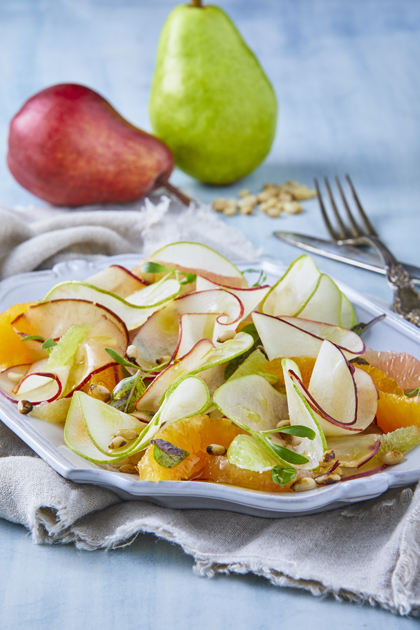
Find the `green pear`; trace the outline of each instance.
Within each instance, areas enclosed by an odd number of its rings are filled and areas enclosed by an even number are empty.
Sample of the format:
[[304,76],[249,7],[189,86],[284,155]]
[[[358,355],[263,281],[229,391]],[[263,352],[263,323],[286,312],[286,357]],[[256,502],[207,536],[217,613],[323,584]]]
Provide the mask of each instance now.
[[204,182],[219,185],[228,184],[251,173],[263,160],[271,149],[276,127],[277,103],[274,90],[255,56],[245,43],[232,21],[218,6],[203,6],[196,0],[193,5],[180,5],[171,12],[163,28],[160,39],[150,101],[150,115],[154,132],[173,150],[178,168]]

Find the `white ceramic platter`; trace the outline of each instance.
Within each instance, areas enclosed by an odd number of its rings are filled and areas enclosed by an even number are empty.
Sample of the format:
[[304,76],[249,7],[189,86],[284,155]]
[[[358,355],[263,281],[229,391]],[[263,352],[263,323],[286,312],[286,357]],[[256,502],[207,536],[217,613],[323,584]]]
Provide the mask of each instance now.
[[[420,445],[408,454],[404,463],[374,476],[357,479],[303,493],[290,493],[278,494],[248,490],[226,485],[191,481],[174,482],[166,481],[157,483],[140,481],[134,476],[106,470],[78,456],[65,446],[62,427],[19,414],[14,405],[0,396],[0,416],[2,421],[63,477],[77,483],[92,484],[108,488],[124,499],[149,501],[163,507],[181,509],[222,509],[251,515],[275,518],[310,514],[333,509],[351,503],[376,497],[391,487],[404,486],[420,480]],[[83,279],[111,264],[119,264],[129,268],[138,263],[138,257],[130,255],[101,259],[93,263],[78,261],[59,264],[52,270],[31,273],[15,276],[0,283],[0,313],[15,303],[40,300],[57,282]],[[386,311],[387,316],[364,335],[366,345],[378,350],[406,351],[420,359],[420,330],[365,297],[351,288],[338,282],[355,307],[358,321],[368,321]],[[284,271],[283,267],[270,261],[254,261],[237,265],[243,270],[249,268],[261,268],[267,275],[267,282],[273,284]]]

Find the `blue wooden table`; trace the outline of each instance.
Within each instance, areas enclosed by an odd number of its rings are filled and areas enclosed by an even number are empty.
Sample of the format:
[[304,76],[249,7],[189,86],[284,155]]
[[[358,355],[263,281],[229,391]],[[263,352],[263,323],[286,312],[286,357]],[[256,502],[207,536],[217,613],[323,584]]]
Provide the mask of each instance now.
[[[374,224],[397,257],[419,265],[418,242],[420,231],[420,89],[418,69],[420,62],[420,4],[415,0],[223,0],[223,5],[261,61],[275,87],[280,103],[278,134],[268,160],[248,179],[226,189],[207,188],[176,171],[172,181],[190,190],[198,198],[209,201],[217,196],[232,197],[243,186],[257,192],[265,182],[280,183],[291,178],[311,185],[314,176],[350,173]],[[342,630],[358,628],[411,630],[418,627],[418,620],[395,617],[381,610],[335,602],[332,598],[321,600],[293,589],[279,589],[254,576],[219,576],[211,580],[196,577],[191,570],[192,560],[177,547],[148,535],[139,536],[133,546],[110,552],[81,552],[71,546],[35,547],[21,526],[0,520],[0,629],[5,630],[57,628],[61,630],[124,628],[218,628],[225,624],[243,630],[258,630],[338,627]],[[147,104],[159,31],[174,2],[166,0],[0,0],[0,152],[5,155],[9,120],[29,96],[53,83],[81,82],[99,91],[130,121],[149,130]],[[271,236],[273,229],[294,230],[326,237],[316,201],[310,201],[301,215],[271,219],[259,213],[251,217],[235,216],[224,220],[240,229],[268,255],[289,262],[300,252],[280,243]],[[322,269],[361,290],[389,301],[391,294],[382,277],[317,258]],[[39,201],[15,184],[2,159],[0,163],[0,205],[39,205]]]

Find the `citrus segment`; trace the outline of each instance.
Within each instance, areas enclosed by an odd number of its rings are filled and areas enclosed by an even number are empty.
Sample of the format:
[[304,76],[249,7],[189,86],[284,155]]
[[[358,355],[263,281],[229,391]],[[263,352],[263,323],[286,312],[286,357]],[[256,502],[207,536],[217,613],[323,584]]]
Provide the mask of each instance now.
[[420,361],[408,353],[399,353],[392,351],[375,351],[368,348],[362,356],[371,365],[383,371],[389,377],[393,378],[399,385],[403,389],[408,392],[420,386]]
[[409,427],[397,429],[391,433],[381,436],[381,446],[378,455],[391,450],[397,450],[404,454],[412,449],[420,443],[420,428],[417,426],[409,426]]
[[381,370],[377,368],[370,365],[359,365],[358,363],[357,367],[368,373],[371,376],[380,392],[395,394],[399,396],[404,396],[404,391],[398,384],[394,379],[388,376]]
[[269,492],[285,492],[290,491],[290,487],[292,482],[283,486],[279,486],[272,480],[271,471],[257,472],[240,468],[235,465],[230,463],[226,457],[220,456],[214,456],[207,459],[199,479],[216,483],[220,483],[237,486],[253,490],[257,490]]
[[[310,380],[312,374],[316,359],[312,357],[300,356],[302,357],[293,357],[291,360],[295,362],[299,368],[304,386],[308,388]],[[282,362],[283,358],[278,358],[266,362],[260,366],[261,370],[270,374],[277,376],[279,380],[284,384],[284,380]]]
[[376,415],[378,425],[386,434],[402,427],[416,426],[420,427],[420,397],[408,398],[404,396],[399,396],[395,394],[382,392],[380,390],[379,395],[378,407]]
[[91,375],[89,380],[81,389],[82,392],[92,395],[90,389],[91,385],[97,385],[106,387],[111,393],[115,387],[123,378],[122,367],[119,365],[114,364]]
[[227,449],[234,438],[244,432],[230,421],[224,418],[220,419],[209,418],[204,413],[190,418],[177,421],[165,429],[157,433],[154,439],[162,439],[190,453],[188,457],[177,466],[173,468],[166,468],[157,463],[154,457],[154,445],[148,447],[139,465],[140,480],[156,481],[193,479],[200,475],[208,460],[215,457],[207,453],[206,449],[211,444],[218,444],[223,446]]
[[0,314],[0,369],[6,369],[15,365],[28,364],[32,362],[24,342],[21,342],[20,338],[14,330],[11,324],[19,315],[26,312],[33,303],[25,303],[21,304],[17,304],[11,307],[6,311]]

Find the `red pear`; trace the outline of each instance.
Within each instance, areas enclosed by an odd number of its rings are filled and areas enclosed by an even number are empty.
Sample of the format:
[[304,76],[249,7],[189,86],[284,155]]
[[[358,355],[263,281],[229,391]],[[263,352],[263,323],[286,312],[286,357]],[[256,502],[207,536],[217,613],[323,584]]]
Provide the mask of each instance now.
[[7,162],[11,173],[22,186],[35,195],[52,204],[72,207],[90,204],[131,202],[143,197],[159,186],[165,185],[173,169],[174,163],[171,151],[162,141],[127,122],[101,95],[86,87],[74,84],[61,84],[45,89],[29,99],[11,121]]

